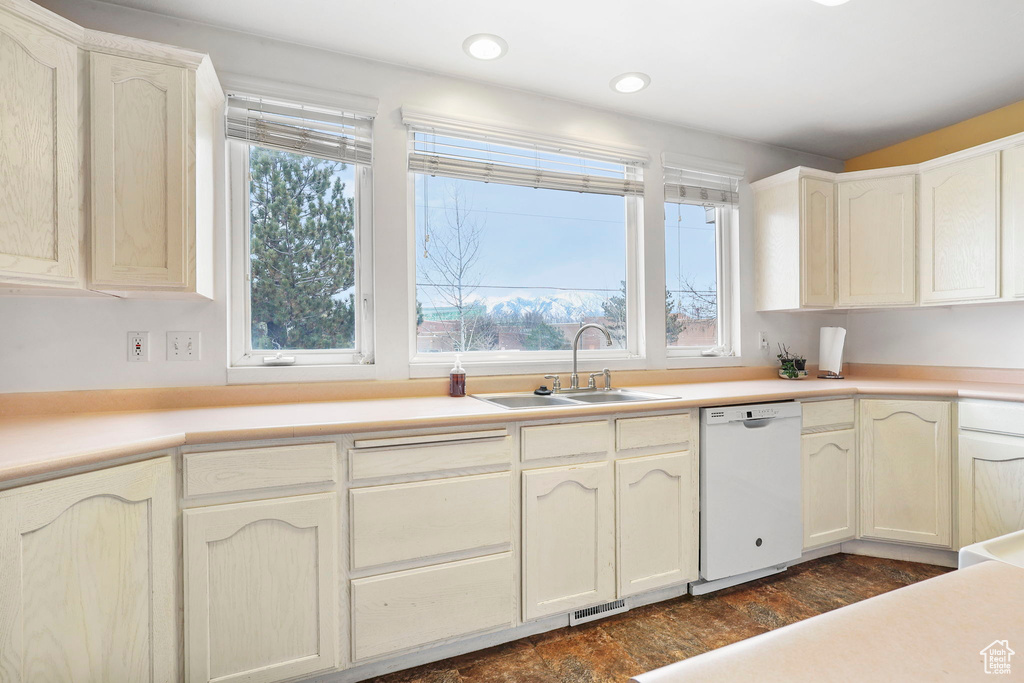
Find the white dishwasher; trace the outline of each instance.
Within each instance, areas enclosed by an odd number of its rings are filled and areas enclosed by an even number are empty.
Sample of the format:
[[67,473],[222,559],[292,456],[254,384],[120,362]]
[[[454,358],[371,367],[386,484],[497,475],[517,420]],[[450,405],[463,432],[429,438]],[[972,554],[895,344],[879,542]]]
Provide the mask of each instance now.
[[781,571],[802,555],[801,458],[800,452],[801,408],[800,403],[787,402],[700,409],[700,581],[691,584],[690,593],[701,594]]

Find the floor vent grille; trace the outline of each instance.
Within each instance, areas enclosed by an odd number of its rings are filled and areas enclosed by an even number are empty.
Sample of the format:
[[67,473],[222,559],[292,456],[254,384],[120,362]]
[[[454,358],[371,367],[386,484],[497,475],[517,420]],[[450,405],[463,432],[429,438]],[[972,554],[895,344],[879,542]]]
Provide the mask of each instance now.
[[611,602],[575,611],[570,614],[569,625],[573,626],[616,614],[628,611],[624,600],[620,599]]

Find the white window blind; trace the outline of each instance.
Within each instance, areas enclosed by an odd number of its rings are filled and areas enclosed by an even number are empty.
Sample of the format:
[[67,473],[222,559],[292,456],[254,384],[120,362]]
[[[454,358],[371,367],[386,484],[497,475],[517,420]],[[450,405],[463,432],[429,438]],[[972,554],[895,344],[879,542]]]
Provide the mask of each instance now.
[[640,164],[603,160],[577,155],[566,149],[553,150],[537,145],[514,146],[500,141],[469,137],[461,137],[414,127],[409,162],[409,171],[431,175],[538,188],[623,196],[644,194]]
[[354,164],[370,165],[372,159],[372,119],[340,111],[283,102],[265,98],[236,94],[228,96],[226,119],[226,137],[270,148]]
[[665,201],[669,203],[692,204],[707,206],[733,206],[739,203],[739,185],[740,177],[716,172],[677,168],[666,166],[664,170],[665,180]]

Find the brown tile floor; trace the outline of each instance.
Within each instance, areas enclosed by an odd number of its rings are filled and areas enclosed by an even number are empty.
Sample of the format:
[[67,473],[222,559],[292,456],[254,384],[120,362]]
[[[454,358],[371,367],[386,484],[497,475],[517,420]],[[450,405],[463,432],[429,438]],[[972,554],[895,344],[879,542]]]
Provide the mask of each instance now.
[[530,683],[624,682],[634,675],[858,601],[950,571],[942,567],[908,562],[839,554],[800,564],[781,574],[700,597],[686,596],[644,607],[574,628],[564,628],[469,654],[380,677],[381,683]]

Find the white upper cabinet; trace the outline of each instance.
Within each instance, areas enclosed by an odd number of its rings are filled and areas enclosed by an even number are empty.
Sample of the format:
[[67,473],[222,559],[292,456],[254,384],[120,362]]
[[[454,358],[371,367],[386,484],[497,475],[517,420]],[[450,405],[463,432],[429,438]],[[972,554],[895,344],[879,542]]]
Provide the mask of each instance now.
[[999,152],[991,153],[926,170],[921,175],[921,227],[920,266],[922,303],[943,303],[998,298],[1000,285]]
[[843,180],[837,184],[838,204],[838,255],[837,262],[838,284],[837,307],[908,305],[916,302],[915,275],[915,179],[913,175],[888,176]]
[[128,292],[171,292],[212,297],[212,193],[197,190],[212,186],[212,141],[218,87],[208,83],[213,71],[100,53],[91,54],[91,145],[92,211],[91,234],[92,261],[90,288],[121,294]]
[[79,261],[80,255],[79,206],[78,73],[77,45],[28,20],[0,8],[0,176],[0,284],[17,286],[80,287]]
[[834,276],[834,196],[832,174],[811,169],[797,168],[754,184],[756,203],[755,293],[758,310],[795,310],[803,308],[833,308],[835,295]]
[[1003,298],[1017,298],[1024,297],[1024,144],[1018,144],[1002,152],[1002,184],[1001,189],[1002,211],[1002,234]]

